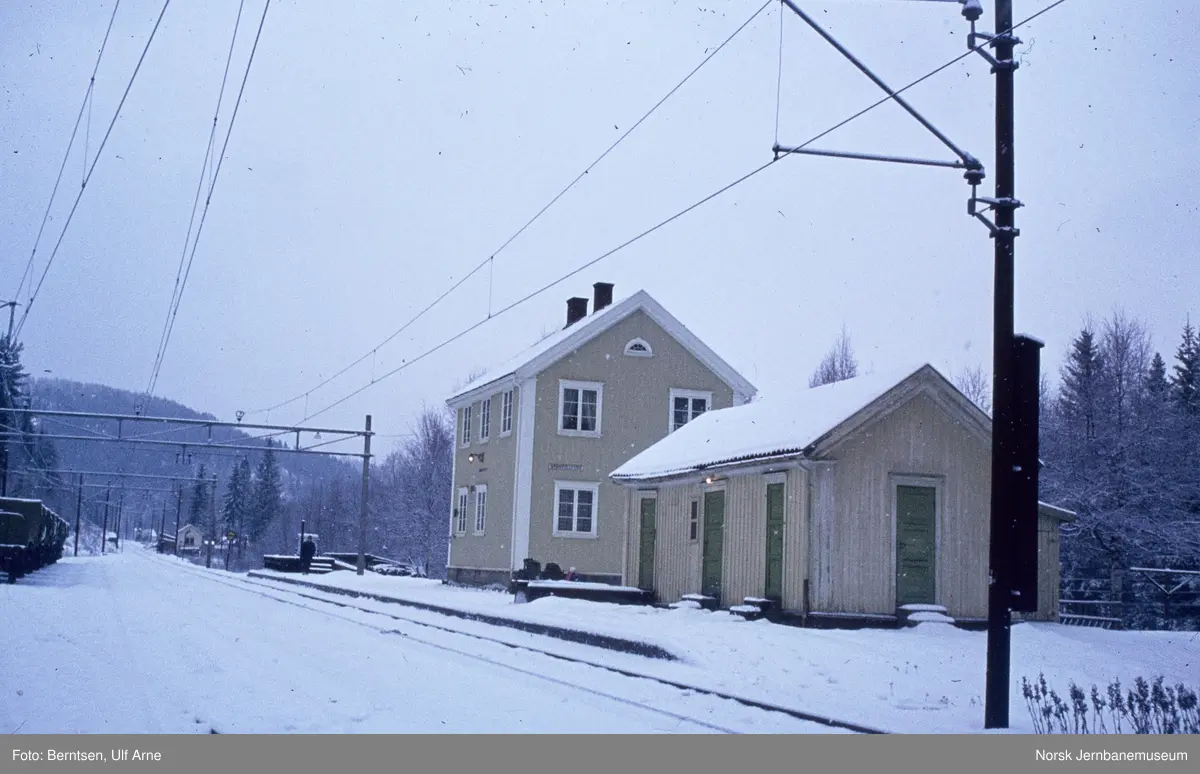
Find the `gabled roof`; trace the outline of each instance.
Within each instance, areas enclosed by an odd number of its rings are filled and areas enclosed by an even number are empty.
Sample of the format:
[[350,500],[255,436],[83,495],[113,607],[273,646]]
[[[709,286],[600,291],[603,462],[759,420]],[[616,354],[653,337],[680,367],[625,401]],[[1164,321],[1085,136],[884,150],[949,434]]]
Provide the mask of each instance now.
[[540,373],[552,364],[576,351],[595,338],[638,311],[644,312],[695,357],[711,370],[738,395],[748,399],[757,393],[757,388],[697,337],[646,292],[642,290],[582,319],[570,326],[551,334],[520,354],[493,368],[461,389],[447,400],[449,407],[456,408],[484,396],[492,390]]
[[922,388],[931,386],[965,412],[980,435],[990,434],[990,419],[929,364],[920,367],[863,376],[794,393],[767,398],[737,407],[711,411],[693,420],[619,467],[611,476],[616,481],[634,481],[674,477],[694,473],[714,467],[784,457],[808,457],[857,428],[889,404],[906,400]]

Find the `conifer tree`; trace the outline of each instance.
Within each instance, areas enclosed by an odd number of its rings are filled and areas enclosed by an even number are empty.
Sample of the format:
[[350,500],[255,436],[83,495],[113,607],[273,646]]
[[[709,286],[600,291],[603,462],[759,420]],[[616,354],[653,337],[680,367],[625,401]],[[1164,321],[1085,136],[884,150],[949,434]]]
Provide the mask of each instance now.
[[250,540],[256,542],[261,539],[267,528],[282,515],[282,485],[280,472],[272,443],[268,440],[266,449],[256,471],[251,502],[251,511],[248,515],[246,527]]
[[242,458],[238,465],[234,468],[228,484],[223,509],[224,526],[226,531],[235,531],[240,535],[245,523],[251,492],[251,471],[249,462],[246,458]]
[[[0,428],[7,433],[19,430],[22,426],[13,410],[21,407],[27,376],[21,364],[21,353],[24,345],[11,342],[6,334],[0,337]],[[8,495],[8,490],[13,450],[10,446],[11,437],[0,437],[0,495]]]
[[1200,373],[1200,340],[1189,321],[1185,324],[1181,341],[1176,353],[1171,382],[1173,396],[1178,405],[1188,414],[1200,412]]
[[198,469],[190,501],[188,522],[194,526],[199,527],[207,523],[207,518],[209,502],[209,489],[210,483],[207,476],[205,463],[201,463]]
[[1149,368],[1145,384],[1146,390],[1149,396],[1160,400],[1166,397],[1169,387],[1166,376],[1166,365],[1160,353],[1155,353]]
[[1092,331],[1086,326],[1075,339],[1061,375],[1060,406],[1064,420],[1078,431],[1082,431],[1083,438],[1090,442],[1096,438],[1098,413],[1101,394],[1101,379],[1104,367],[1102,356]]

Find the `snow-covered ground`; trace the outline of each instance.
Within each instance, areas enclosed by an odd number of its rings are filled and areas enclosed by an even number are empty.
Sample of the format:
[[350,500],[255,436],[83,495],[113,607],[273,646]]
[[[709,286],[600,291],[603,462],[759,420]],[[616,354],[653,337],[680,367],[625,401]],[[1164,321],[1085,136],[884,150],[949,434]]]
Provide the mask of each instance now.
[[[592,733],[825,732],[825,727],[668,686],[383,616],[249,584],[243,576],[207,570],[127,544],[124,553],[65,559],[12,585],[0,584],[0,733],[260,733],[264,732],[471,733]],[[544,646],[548,639],[516,632],[530,645]],[[582,653],[595,649],[558,643]]]
[[[666,610],[553,598],[517,605],[509,594],[445,586],[433,580],[337,573],[303,579],[312,582],[522,620],[579,629],[656,644],[681,658],[677,664],[586,648],[590,660],[829,717],[898,732],[968,732],[982,730],[986,635],[932,622],[904,630],[812,630],[744,620],[728,613],[688,609]],[[1044,623],[1023,623],[1013,627],[1012,656],[1011,726],[1013,731],[1033,731],[1020,688],[1022,676],[1034,681],[1041,672],[1062,697],[1072,679],[1086,689],[1095,683],[1103,690],[1113,678],[1128,686],[1139,676],[1196,685],[1200,669],[1200,632],[1121,632]],[[471,623],[432,615],[451,627],[466,629]],[[396,613],[416,619],[424,613],[394,605]],[[546,647],[564,649],[574,646],[559,642]]]

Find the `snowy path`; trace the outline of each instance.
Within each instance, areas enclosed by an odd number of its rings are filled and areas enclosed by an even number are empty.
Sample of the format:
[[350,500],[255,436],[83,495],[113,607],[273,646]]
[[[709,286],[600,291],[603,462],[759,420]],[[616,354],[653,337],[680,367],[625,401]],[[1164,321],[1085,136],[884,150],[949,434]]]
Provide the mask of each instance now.
[[829,732],[828,728],[756,709],[453,634],[415,630],[372,614],[312,601],[290,602],[286,594],[245,586],[229,576],[200,571],[131,547],[123,554],[65,560],[11,585],[0,586],[0,650],[6,657],[0,680],[0,732],[167,733],[343,732],[480,733]]

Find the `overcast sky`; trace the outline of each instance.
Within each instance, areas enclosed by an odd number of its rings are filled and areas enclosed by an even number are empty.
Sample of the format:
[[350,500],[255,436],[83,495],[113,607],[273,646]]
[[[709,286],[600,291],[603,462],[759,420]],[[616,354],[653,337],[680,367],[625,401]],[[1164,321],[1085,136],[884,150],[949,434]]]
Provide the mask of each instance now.
[[[316,3],[273,1],[155,393],[228,419],[300,395],[373,348],[503,243],[761,5],[762,0],[667,2],[484,1]],[[929,360],[950,369],[991,364],[992,240],[966,213],[967,187],[958,171],[794,156],[313,420],[324,425],[359,427],[368,412],[383,435],[404,433],[423,404],[439,404],[471,370],[501,362],[565,322],[565,300],[609,280],[619,297],[644,288],[767,394],[801,387],[844,323],[865,369]],[[1086,313],[1103,316],[1118,305],[1147,321],[1168,360],[1187,314],[1200,315],[1200,54],[1191,39],[1200,19],[1196,3],[1072,0],[1022,29],[1017,90],[1018,225],[1017,328],[1047,341],[1044,364],[1053,374]],[[172,293],[239,0],[171,4],[21,335],[30,372],[145,390]],[[775,2],[567,195],[432,313],[335,382],[269,415],[271,422],[297,422],[489,315],[564,274],[769,160],[775,136],[781,14]],[[0,3],[0,297],[11,297],[25,268],[112,9],[111,2],[37,1]],[[967,27],[955,5],[891,0],[809,0],[801,4],[894,87],[903,85],[963,52]],[[881,93],[788,11],[783,22],[779,142],[797,145],[878,99]],[[984,61],[971,56],[907,94],[939,128],[992,169],[994,82]],[[97,77],[87,140],[92,157],[161,7],[161,0],[123,0]],[[822,140],[818,147],[949,158],[947,150],[890,103]],[[83,176],[83,142],[77,142],[33,266],[40,277]],[[220,122],[219,145],[265,0],[247,0]],[[1016,0],[1018,20],[1051,0]]]

